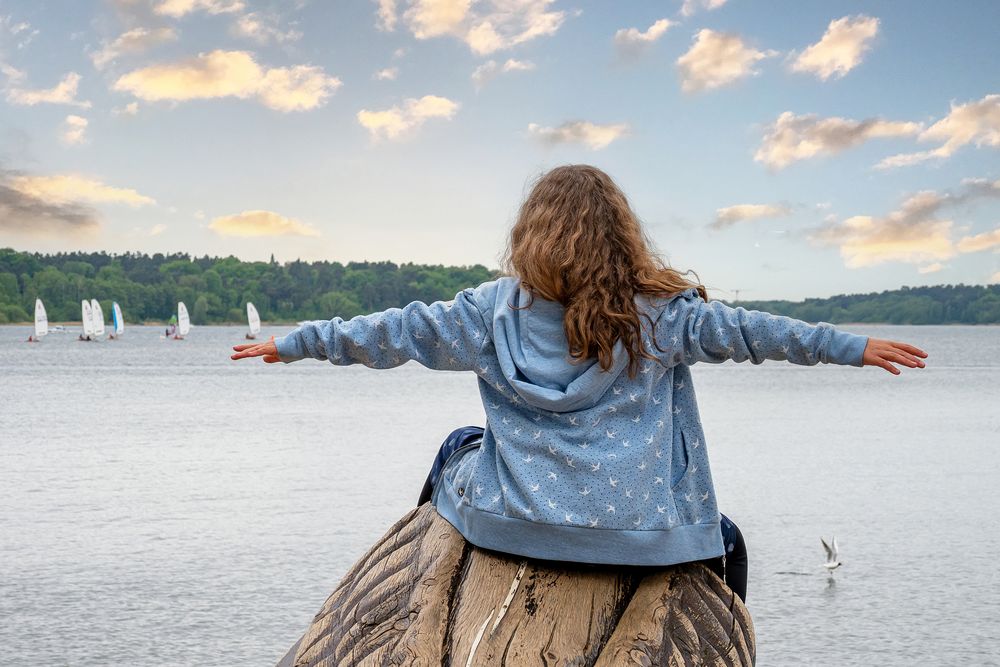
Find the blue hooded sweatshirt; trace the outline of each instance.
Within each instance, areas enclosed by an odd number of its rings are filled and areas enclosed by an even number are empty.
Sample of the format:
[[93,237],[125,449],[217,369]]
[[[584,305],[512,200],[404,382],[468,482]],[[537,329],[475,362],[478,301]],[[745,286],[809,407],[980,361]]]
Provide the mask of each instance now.
[[574,363],[569,357],[561,304],[529,296],[517,279],[506,277],[458,293],[453,301],[413,304],[351,319],[309,322],[274,342],[284,363],[310,357],[342,365],[359,363],[374,368],[390,368],[414,360],[432,369],[476,372],[487,421],[481,446],[458,451],[447,461],[432,499],[438,511],[473,545],[539,559],[597,563],[658,566],[723,556],[718,510],[689,366],[697,362],[786,360],[798,364],[831,363],[860,366],[868,337],[843,332],[826,323],[815,324],[703,300],[692,287],[667,298],[636,297],[637,308],[655,324],[652,333],[645,327],[643,345],[658,361],[642,360],[634,380],[627,375],[628,355],[621,341],[615,345],[611,369],[603,372],[595,358]]

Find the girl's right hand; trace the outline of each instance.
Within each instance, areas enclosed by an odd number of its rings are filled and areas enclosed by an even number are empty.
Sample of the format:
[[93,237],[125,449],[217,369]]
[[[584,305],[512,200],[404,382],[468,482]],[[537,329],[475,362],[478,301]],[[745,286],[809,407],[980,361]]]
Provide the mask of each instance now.
[[864,366],[878,366],[895,375],[899,375],[901,371],[892,364],[897,363],[912,368],[922,368],[926,366],[921,358],[927,358],[927,353],[916,347],[909,344],[879,339],[870,338],[864,350],[862,364]]

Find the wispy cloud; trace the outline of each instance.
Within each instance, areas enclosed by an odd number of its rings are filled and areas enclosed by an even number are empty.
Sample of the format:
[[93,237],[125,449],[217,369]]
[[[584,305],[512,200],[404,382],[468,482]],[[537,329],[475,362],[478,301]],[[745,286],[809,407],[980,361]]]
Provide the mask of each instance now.
[[689,17],[701,10],[714,10],[724,6],[727,0],[684,0],[680,12],[682,16]]
[[112,109],[112,114],[118,116],[126,115],[127,116],[135,116],[138,112],[139,106],[137,102],[131,102],[121,107],[116,107]]
[[845,17],[831,21],[820,41],[811,45],[795,58],[791,65],[793,71],[813,74],[823,80],[842,77],[862,62],[864,56],[878,32],[879,22],[877,18],[860,15],[855,17]]
[[626,59],[632,59],[637,58],[647,51],[651,45],[661,38],[674,23],[666,18],[656,21],[643,32],[634,27],[619,29],[615,34],[613,39],[615,47],[620,57]]
[[761,51],[747,45],[739,35],[702,29],[695,35],[694,42],[690,49],[677,60],[677,66],[682,82],[682,89],[686,92],[695,92],[719,88],[733,83],[741,79],[758,74],[754,67],[760,60],[777,55],[777,51]]
[[243,0],[161,0],[155,4],[155,13],[174,18],[180,18],[188,14],[202,11],[213,15],[218,14],[241,12],[245,7]]
[[884,169],[912,165],[929,160],[948,158],[964,146],[974,144],[978,147],[986,146],[996,148],[1000,147],[1000,94],[990,94],[978,101],[957,105],[953,102],[949,114],[920,133],[918,140],[926,142],[942,142],[941,146],[928,151],[900,154],[885,158],[876,167]]
[[64,121],[60,137],[63,142],[68,145],[77,145],[86,142],[86,131],[88,124],[88,119],[75,115],[68,115]]
[[180,62],[151,66],[133,71],[119,78],[113,85],[114,90],[128,92],[145,101],[181,101],[229,97],[256,98],[267,107],[284,112],[309,110],[321,106],[342,84],[338,78],[327,75],[320,67],[305,65],[276,68],[261,67],[249,52],[215,50]]
[[[39,104],[63,104],[85,108],[91,108],[91,102],[76,99],[81,76],[74,72],[68,72],[54,87],[46,89],[29,89],[17,87],[8,87],[6,98],[11,104],[27,106],[33,106]],[[6,72],[10,78],[16,82],[23,80],[23,74],[11,68],[12,72]]]
[[743,221],[755,219],[784,217],[791,213],[790,207],[784,204],[739,204],[717,209],[715,221],[708,226],[713,229],[723,229]]
[[[487,55],[545,36],[549,36],[556,33],[565,19],[565,12],[550,10],[554,0],[485,0],[474,5],[472,0],[410,0],[403,17],[413,36],[420,40],[448,36],[462,40],[476,55]],[[382,12],[383,6],[380,2],[379,25],[386,25]]]
[[836,117],[820,118],[815,115],[796,115],[791,112],[784,112],[766,130],[760,146],[756,152],[754,159],[774,169],[781,169],[794,162],[822,155],[831,155],[861,144],[870,139],[877,138],[911,136],[917,134],[923,128],[919,123],[891,121],[875,118],[858,121]]
[[953,240],[953,221],[942,217],[943,210],[980,199],[1000,197],[1000,181],[969,180],[957,192],[922,191],[907,198],[898,209],[880,217],[863,215],[850,217],[842,222],[831,221],[813,232],[809,238],[820,244],[838,247],[847,268],[862,268],[889,262],[924,264],[950,259],[958,254],[982,251],[1000,245],[1000,229]]
[[137,27],[123,33],[109,42],[103,42],[101,48],[89,54],[95,67],[99,69],[103,68],[123,54],[140,54],[158,45],[176,40],[178,36],[175,30],[169,27],[148,28],[144,27]]
[[477,88],[480,89],[487,83],[501,73],[505,73],[519,71],[529,71],[535,69],[534,63],[527,61],[521,61],[514,59],[507,59],[502,65],[493,60],[487,61],[475,69],[471,77]]
[[297,41],[303,37],[302,32],[292,28],[281,28],[280,19],[275,15],[258,12],[248,12],[237,17],[231,29],[234,35],[247,38],[263,45],[274,43],[280,44]]
[[224,236],[247,237],[280,236],[300,236],[315,237],[320,236],[319,231],[311,226],[271,211],[263,210],[249,210],[233,215],[217,217],[207,226],[218,234]]
[[162,224],[156,224],[148,231],[148,235],[152,237],[159,236],[168,229],[167,225],[160,223]]
[[420,98],[410,98],[405,100],[402,106],[396,106],[383,110],[371,110],[363,109],[357,113],[358,122],[369,131],[373,138],[390,140],[400,138],[420,127],[429,119],[438,118],[449,120],[457,113],[460,104],[446,98],[432,95],[427,95]]
[[630,129],[628,123],[600,125],[587,121],[570,121],[562,124],[557,127],[544,127],[534,123],[529,124],[528,132],[542,142],[551,145],[573,143],[582,144],[593,150],[603,149],[616,140],[627,135]]
[[8,184],[13,188],[25,194],[52,204],[67,205],[82,202],[124,204],[135,207],[155,204],[155,200],[139,193],[134,189],[109,186],[94,178],[72,174],[59,175],[15,175],[8,178]]
[[396,67],[390,67],[379,70],[374,74],[373,78],[377,80],[394,80],[398,77],[399,69]]
[[939,262],[934,262],[934,263],[919,267],[918,268],[918,273],[923,274],[928,274],[935,273],[939,272],[945,268],[945,265]]

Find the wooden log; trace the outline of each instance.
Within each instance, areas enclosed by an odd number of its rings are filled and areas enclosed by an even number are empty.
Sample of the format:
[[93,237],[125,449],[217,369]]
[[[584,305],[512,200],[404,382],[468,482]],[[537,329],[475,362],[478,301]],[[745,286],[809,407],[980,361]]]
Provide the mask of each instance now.
[[623,665],[693,665],[739,667],[755,662],[753,622],[741,600],[706,567],[693,563],[657,569],[582,565],[530,560],[474,548],[427,503],[404,516],[349,571],[316,616],[307,631],[279,663],[279,667],[336,667],[359,665],[448,665],[459,667],[494,665],[549,665],[609,667]]

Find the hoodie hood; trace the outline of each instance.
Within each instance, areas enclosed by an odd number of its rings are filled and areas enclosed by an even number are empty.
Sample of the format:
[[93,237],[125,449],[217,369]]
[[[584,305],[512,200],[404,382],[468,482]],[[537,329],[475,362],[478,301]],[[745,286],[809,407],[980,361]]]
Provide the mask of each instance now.
[[571,359],[563,325],[564,307],[559,303],[531,297],[528,292],[520,287],[520,281],[513,278],[499,279],[492,321],[494,345],[503,374],[520,397],[532,406],[555,412],[571,412],[590,408],[596,404],[628,365],[628,354],[620,340],[613,349],[613,365],[608,371],[602,371],[596,359],[577,361]]

